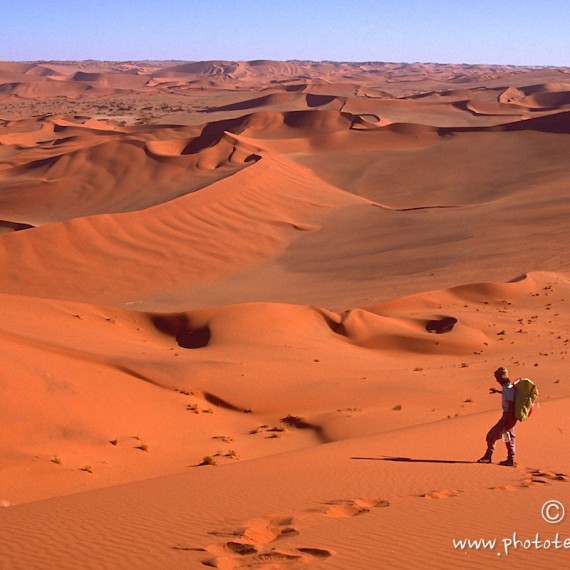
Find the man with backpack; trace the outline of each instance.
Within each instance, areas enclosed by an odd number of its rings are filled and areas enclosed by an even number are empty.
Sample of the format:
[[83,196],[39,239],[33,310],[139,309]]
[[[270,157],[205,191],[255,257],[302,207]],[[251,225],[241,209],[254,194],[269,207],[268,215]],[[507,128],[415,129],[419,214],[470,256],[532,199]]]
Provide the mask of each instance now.
[[506,460],[500,462],[500,465],[507,466],[515,466],[515,438],[514,427],[517,421],[515,414],[515,385],[509,378],[507,369],[504,367],[499,367],[494,373],[496,381],[501,385],[502,389],[491,388],[490,393],[502,393],[502,415],[498,422],[490,429],[486,436],[487,448],[486,452],[478,461],[478,463],[491,463],[496,441],[502,438],[506,446],[508,455]]

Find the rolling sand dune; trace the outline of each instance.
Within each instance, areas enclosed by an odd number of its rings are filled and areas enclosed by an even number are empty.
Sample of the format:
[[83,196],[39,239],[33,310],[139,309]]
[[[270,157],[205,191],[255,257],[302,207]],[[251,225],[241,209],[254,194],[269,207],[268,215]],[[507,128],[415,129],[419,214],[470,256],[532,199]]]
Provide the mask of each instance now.
[[[328,568],[335,569],[563,568],[568,558],[566,523],[550,524],[540,512],[547,500],[570,506],[568,353],[570,340],[568,69],[385,63],[277,62],[262,60],[246,62],[0,62],[0,363],[4,396],[0,402],[0,565],[2,569]],[[498,466],[506,451],[499,441],[492,466],[475,463],[485,450],[485,434],[500,416],[500,397],[489,392],[498,365],[537,381],[541,405],[517,430],[517,467]],[[495,543],[463,546],[456,541],[482,538]]]

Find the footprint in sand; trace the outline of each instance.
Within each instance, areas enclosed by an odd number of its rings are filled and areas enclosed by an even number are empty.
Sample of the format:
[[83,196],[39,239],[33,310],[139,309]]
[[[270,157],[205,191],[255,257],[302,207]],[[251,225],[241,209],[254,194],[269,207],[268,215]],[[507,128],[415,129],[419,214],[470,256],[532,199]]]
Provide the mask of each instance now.
[[[325,560],[335,554],[333,550],[313,547],[276,548],[270,545],[276,541],[300,535],[300,531],[295,526],[295,516],[287,516],[279,518],[258,518],[247,521],[245,525],[239,528],[210,531],[211,535],[230,539],[225,542],[210,545],[201,550],[211,553],[212,557],[202,561],[204,566],[226,569],[256,567],[277,564],[281,567],[289,562],[306,564]],[[300,516],[307,517],[307,513],[316,513],[330,517],[341,518],[352,517],[370,512],[374,508],[388,507],[390,503],[383,499],[356,499],[328,501],[317,509],[308,511]]]
[[261,567],[268,564],[295,562],[308,563],[312,561],[325,559],[333,555],[332,551],[324,549],[309,547],[285,549],[280,549],[266,546],[278,540],[299,535],[299,531],[293,526],[294,517],[273,518],[261,518],[250,520],[242,528],[214,531],[209,533],[215,536],[224,537],[229,537],[233,539],[220,544],[209,545],[205,550],[214,556],[201,562],[204,566],[226,569],[256,567]]
[[253,519],[247,522],[245,526],[235,529],[212,531],[209,534],[222,537],[231,537],[248,541],[255,544],[267,544],[281,538],[289,536],[297,536],[299,533],[292,525],[294,521],[293,517],[275,518],[274,519],[262,518]]
[[543,485],[549,485],[556,481],[562,482],[566,482],[570,480],[569,476],[563,473],[551,471],[545,471],[538,469],[527,469],[526,473],[521,482],[521,486],[525,487],[529,487]]
[[570,481],[570,476],[560,472],[540,470],[541,469],[525,469],[522,477],[518,485],[508,484],[503,486],[491,487],[491,490],[504,491],[515,491],[527,488],[546,485],[550,485],[554,482],[566,482]]
[[509,484],[505,485],[496,487],[491,487],[492,490],[508,492],[512,492],[520,490],[520,486],[513,485]]
[[424,494],[420,494],[419,497],[429,499],[446,499],[458,496],[459,494],[463,492],[462,490],[450,489],[445,489],[441,490],[435,490]]
[[387,507],[391,504],[387,501],[382,499],[353,499],[351,500],[336,500],[325,503],[323,507],[317,509],[317,512],[321,512],[327,516],[339,518],[351,517],[368,513],[374,508]]
[[225,547],[229,552],[227,555],[221,554],[210,559],[203,560],[202,563],[205,566],[229,570],[237,568],[256,568],[273,567],[274,564],[279,564],[279,567],[290,562],[311,564],[309,563],[326,559],[334,554],[332,551],[323,549],[306,547],[307,548],[279,549],[273,548],[269,549],[241,543],[226,543]]
[[274,564],[279,564],[280,569],[285,564],[289,562],[309,564],[318,560],[329,558],[333,553],[327,550],[312,548],[296,548],[298,549],[284,550],[270,549],[252,555],[248,553],[238,554],[239,558],[225,557],[221,556],[217,558],[201,561],[204,566],[230,570],[237,568],[255,568],[274,567]]

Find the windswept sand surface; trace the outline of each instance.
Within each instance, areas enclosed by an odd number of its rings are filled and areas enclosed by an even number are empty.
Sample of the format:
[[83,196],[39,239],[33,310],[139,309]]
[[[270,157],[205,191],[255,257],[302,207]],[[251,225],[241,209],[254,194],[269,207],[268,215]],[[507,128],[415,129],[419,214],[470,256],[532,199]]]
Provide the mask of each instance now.
[[[570,556],[570,518],[553,525],[540,516],[545,501],[558,500],[570,510],[570,381],[567,374],[570,339],[570,69],[461,65],[221,61],[217,62],[82,62],[0,63],[0,322],[2,383],[0,453],[0,569],[7,569],[329,568],[333,569],[564,568]],[[505,451],[499,441],[494,466],[474,463],[485,449],[484,435],[500,416],[500,396],[488,394],[497,365],[537,381],[541,407],[518,430],[517,468],[500,467]],[[495,547],[454,547],[454,539],[495,539]]]

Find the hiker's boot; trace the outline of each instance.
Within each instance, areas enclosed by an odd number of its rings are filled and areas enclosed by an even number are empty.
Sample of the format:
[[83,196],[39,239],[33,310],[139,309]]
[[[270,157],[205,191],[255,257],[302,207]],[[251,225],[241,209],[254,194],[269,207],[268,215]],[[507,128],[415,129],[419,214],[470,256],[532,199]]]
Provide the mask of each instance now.
[[504,466],[508,466],[515,467],[516,465],[515,461],[514,460],[514,455],[509,454],[506,460],[500,462],[500,465]]
[[492,455],[493,451],[488,449],[487,449],[486,453],[479,459],[476,461],[479,463],[487,463],[487,464],[492,462]]

